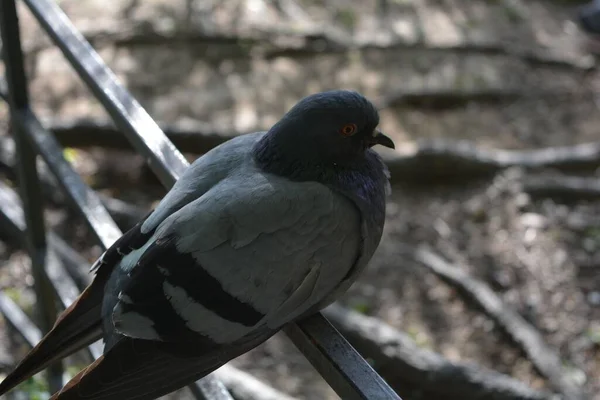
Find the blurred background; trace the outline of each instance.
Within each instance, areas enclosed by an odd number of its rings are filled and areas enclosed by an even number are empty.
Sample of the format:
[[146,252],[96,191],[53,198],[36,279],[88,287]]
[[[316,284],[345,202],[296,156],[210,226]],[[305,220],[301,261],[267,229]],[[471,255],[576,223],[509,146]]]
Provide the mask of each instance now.
[[[396,142],[397,150],[382,152],[392,171],[393,195],[389,198],[385,237],[369,268],[330,315],[339,328],[404,399],[515,399],[550,392],[566,398],[600,399],[600,250],[600,77],[598,66],[600,19],[590,2],[559,0],[160,0],[58,0],[59,5],[119,78],[190,160],[232,136],[268,128],[299,99],[311,93],[334,88],[358,89],[381,107],[381,129]],[[89,185],[100,192],[123,230],[143,216],[166,193],[139,155],[134,154],[109,118],[25,8],[20,6],[22,38],[33,108],[65,147],[64,154]],[[337,399],[336,395],[284,335],[279,335],[231,364],[296,399]],[[0,236],[0,289],[30,312],[35,304],[27,254],[15,246],[8,234]],[[100,252],[88,230],[59,192],[46,190],[47,224],[92,262]],[[0,375],[7,373],[27,349],[0,318]],[[3,153],[12,149],[6,105],[0,102],[0,137]],[[48,398],[42,378],[21,386],[29,398]],[[0,181],[15,186],[12,165],[1,163]],[[481,380],[460,386],[465,373],[481,372]],[[72,358],[68,373],[81,369],[82,361]],[[487,384],[506,377],[506,386]],[[184,391],[169,398],[186,398]]]

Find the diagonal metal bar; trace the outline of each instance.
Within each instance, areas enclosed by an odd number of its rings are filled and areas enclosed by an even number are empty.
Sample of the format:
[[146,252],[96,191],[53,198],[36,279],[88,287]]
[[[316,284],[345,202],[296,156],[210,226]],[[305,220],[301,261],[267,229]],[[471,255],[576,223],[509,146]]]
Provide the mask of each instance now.
[[[187,162],[149,115],[118,81],[91,46],[75,28],[58,6],[50,0],[23,0],[52,39],[107,110],[137,151],[147,159],[150,166],[166,188],[171,187],[188,166]],[[341,394],[355,393],[355,398],[398,399],[397,395],[390,398],[389,394],[394,393],[384,381],[371,369],[363,368],[366,379],[343,383],[339,381],[358,377],[348,372],[345,365],[361,364],[368,366],[365,360],[346,342],[345,352],[336,353],[336,346],[340,345],[342,337],[334,330],[318,331],[328,324],[320,313],[315,318],[321,320],[322,324],[310,324],[305,320],[292,325],[287,331],[293,333],[289,336],[302,351],[310,351],[311,362],[316,365],[325,366],[330,365],[331,369],[320,368],[320,372],[325,372],[324,378]],[[367,397],[371,391],[363,385],[372,386],[374,381],[377,386],[389,389],[384,397]],[[343,371],[342,375],[328,373],[331,371]],[[298,330],[304,334],[294,334],[294,330]],[[360,390],[356,391],[356,386],[360,384]]]
[[104,249],[108,248],[123,234],[112,219],[102,203],[98,195],[84,183],[82,178],[72,168],[63,155],[62,149],[52,134],[45,129],[33,113],[28,109],[15,111],[15,119],[20,129],[26,133],[29,140],[44,160],[76,208],[81,214]]
[[49,248],[56,253],[67,273],[71,278],[78,289],[80,291],[84,290],[92,281],[93,277],[89,272],[91,266],[89,262],[71,247],[59,236],[51,231],[49,231],[47,237]]
[[379,399],[402,400],[330,323],[322,314],[318,313],[304,319],[297,324],[290,324],[285,327],[284,331],[320,374],[327,378],[328,382],[343,400],[372,400]]
[[[65,252],[63,241],[54,234],[50,232],[48,235],[48,261],[45,266],[45,271],[48,278],[52,284],[52,288],[64,309],[75,300],[79,292],[78,287],[67,272],[57,253]],[[15,192],[0,181],[0,219],[3,223],[1,229],[10,233],[12,237],[23,245],[26,243],[26,237],[27,233],[24,218],[23,211],[19,197]],[[102,348],[99,342],[97,342],[88,347],[87,352],[90,357],[97,358],[102,354]]]
[[[17,113],[17,118],[33,143],[44,158],[46,162],[72,200],[75,206],[85,218],[92,231],[101,242],[102,247],[106,249],[122,234],[94,192],[82,181],[80,176],[74,172],[62,155],[61,149],[51,134],[44,129],[31,111],[26,110]],[[198,399],[212,399],[231,400],[230,396],[222,384],[214,376],[210,375],[202,380],[190,385],[190,389]],[[46,272],[57,290],[64,306],[70,304],[75,300],[77,293],[70,289],[70,294],[67,298],[63,289],[62,293],[59,288],[64,287],[64,282],[68,277],[64,274],[64,270],[57,265],[57,260],[53,252],[48,252],[48,263]],[[97,342],[88,348],[90,353],[95,359],[103,353]]]
[[6,320],[13,326],[30,347],[34,347],[42,338],[42,333],[38,328],[20,308],[13,300],[4,293],[0,291],[0,313],[5,316]]
[[211,375],[210,375],[205,378],[197,381],[193,384],[189,385],[188,388],[197,400],[220,400],[233,399],[229,392],[222,382]]
[[[82,216],[105,250],[123,234],[112,219],[101,201],[99,196],[84,183],[82,179],[72,168],[63,155],[62,149],[51,132],[45,129],[30,109],[15,110],[15,119],[20,128],[27,134],[32,144],[45,161],[51,171],[56,177],[63,190]],[[0,80],[0,97],[7,98],[7,90],[4,82]]]
[[[139,207],[101,193],[97,193],[100,200],[120,229],[129,229],[146,216],[147,212],[144,208]],[[64,192],[54,176],[45,163],[38,163],[38,171],[44,197],[50,203],[56,205],[63,205],[65,197]],[[13,139],[8,136],[0,136],[0,172],[4,172],[7,179],[14,181],[16,176],[16,153]],[[0,98],[3,93],[2,86],[2,81],[0,78]]]
[[[12,189],[2,182],[0,182],[0,215],[3,221],[2,230],[6,230],[12,234],[12,238],[17,240],[23,247],[26,247],[26,242],[27,229],[23,210],[20,198]],[[79,293],[78,287],[69,277],[64,268],[56,258],[53,256],[48,258],[53,261],[46,265],[46,272],[52,283],[57,296],[63,307],[70,305],[77,297]],[[48,252],[52,252],[57,248],[64,252],[64,248],[60,249],[60,246],[65,242],[50,231],[47,238],[49,244]],[[88,264],[85,260],[83,265]]]
[[[103,248],[107,248],[122,234],[96,195],[73,170],[64,158],[60,147],[52,135],[46,131],[28,107],[18,108],[11,103],[11,110],[22,131],[28,134],[32,143],[40,153],[71,199],[101,243]],[[226,390],[214,376],[210,375],[201,381],[189,386],[198,399],[233,400]],[[116,97],[126,101],[119,105],[111,101],[112,107],[106,107],[114,115],[122,115],[121,111],[138,107],[137,120],[138,124],[151,125],[146,127],[151,134],[153,124],[162,135],[162,131],[151,118],[125,90],[121,95]],[[127,127],[134,119],[130,114],[122,119]],[[113,79],[117,87],[116,79],[109,69],[105,67],[108,80]],[[55,379],[56,383],[50,386],[54,392],[62,386],[60,381]],[[165,143],[158,147],[168,149],[168,145],[175,148],[165,136]],[[90,351],[96,358],[102,353],[92,346]],[[178,176],[162,176],[173,184]],[[10,78],[8,82],[8,96],[10,101],[12,93]],[[185,168],[185,159],[179,154],[182,164],[182,172]],[[57,268],[48,270],[49,276],[53,272],[56,279]],[[158,157],[152,157],[148,160],[151,166],[155,164],[152,159]],[[41,233],[45,240],[45,233],[42,225]],[[56,266],[56,259],[52,258],[52,265]],[[40,186],[36,174],[37,190]],[[14,19],[16,22],[17,16],[15,9]],[[17,49],[20,55],[20,42]],[[166,151],[167,156],[174,154]],[[65,21],[69,22],[67,18],[63,14]],[[4,41],[11,36],[5,36]],[[23,75],[23,83],[26,81]],[[102,85],[96,85],[101,89]]]
[[[41,305],[38,310],[43,330],[47,331],[51,329],[57,314],[57,309],[52,291],[51,285],[44,272],[47,261],[47,253],[42,199],[38,174],[36,164],[36,155],[35,151],[28,142],[24,131],[15,126],[17,111],[29,108],[28,90],[22,54],[18,18],[15,0],[1,0],[0,5],[0,32],[2,39],[2,55],[4,60],[7,82],[9,106],[11,113],[11,123],[14,128],[14,138],[18,156],[18,179],[24,208],[27,231],[26,239],[28,252],[31,259],[31,266],[37,302]],[[58,362],[48,368],[48,377],[49,387],[53,390],[58,390],[62,385],[62,363]]]
[[[82,272],[89,271],[90,263],[73,249],[61,238],[56,234],[51,231],[47,233],[47,240],[49,249],[57,254],[68,274],[73,279],[74,287],[69,279],[62,279],[59,284],[53,283],[57,296],[65,308],[73,300],[72,293],[76,293],[77,289],[82,290],[91,282],[91,275],[86,275]],[[26,248],[26,227],[21,202],[17,194],[7,185],[0,181],[0,232],[5,232],[9,238],[15,240],[19,246]]]
[[118,81],[113,72],[106,66],[97,53],[72,24],[68,18],[54,2],[49,0],[24,0],[28,7],[86,84],[109,113],[118,127],[123,130],[136,149],[146,157],[150,166],[165,186],[170,188],[181,175],[188,165],[184,157],[166,137],[158,125],[145,110]]
[[4,293],[0,291],[0,313],[4,316],[6,320],[27,343],[30,347],[34,347],[42,338],[42,333],[36,325],[15,302]]

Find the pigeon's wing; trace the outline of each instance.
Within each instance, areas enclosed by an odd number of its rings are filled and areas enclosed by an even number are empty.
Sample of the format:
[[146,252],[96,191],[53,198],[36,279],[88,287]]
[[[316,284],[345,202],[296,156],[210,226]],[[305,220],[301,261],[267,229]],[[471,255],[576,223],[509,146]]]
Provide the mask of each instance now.
[[102,333],[101,309],[106,284],[112,272],[125,256],[145,245],[152,236],[156,227],[167,217],[187,203],[199,197],[217,182],[227,176],[232,166],[238,167],[247,149],[260,135],[252,134],[241,136],[215,148],[194,162],[177,182],[154,211],[115,242],[96,262],[91,268],[96,274],[93,281],[82,293],[70,307],[61,314],[54,327],[28,354],[25,358],[0,384],[0,396],[52,363],[69,355],[101,338]]
[[229,177],[236,170],[243,169],[248,164],[252,162],[249,151],[257,140],[261,138],[264,132],[257,132],[236,137],[214,148],[193,162],[190,166],[161,201],[152,214],[143,225],[142,230],[146,232],[153,229],[169,216],[185,205],[190,203],[204,194],[217,183]]
[[171,342],[209,340],[219,344],[230,344],[264,326],[274,330],[301,314],[332,291],[353,267],[361,249],[360,215],[352,203],[323,185],[312,182],[291,182],[284,179],[251,171],[223,181],[197,200],[186,205],[159,225],[151,242],[128,273],[130,279],[122,286],[112,317],[116,332],[133,338]]
[[135,263],[122,263],[131,278],[123,286],[112,316],[115,329],[123,336],[96,362],[72,380],[52,400],[81,400],[151,399],[193,382],[269,338],[285,323],[302,313],[333,289],[351,267],[358,253],[359,235],[359,215],[351,203],[321,185],[313,183],[295,184],[257,174],[248,174],[215,186],[202,197],[180,209],[162,222]]

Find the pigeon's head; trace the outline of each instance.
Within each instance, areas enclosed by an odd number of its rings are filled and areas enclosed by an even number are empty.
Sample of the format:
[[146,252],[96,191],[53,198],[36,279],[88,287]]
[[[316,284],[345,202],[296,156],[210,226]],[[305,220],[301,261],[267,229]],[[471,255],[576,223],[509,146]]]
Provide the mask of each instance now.
[[365,157],[366,152],[373,146],[378,144],[394,149],[394,144],[391,139],[380,132],[377,128],[379,117],[377,110],[371,102],[357,92],[344,90],[336,90],[311,95],[303,99],[284,115],[282,119],[271,128],[256,148],[258,157],[263,163],[290,164],[303,168],[351,165]]

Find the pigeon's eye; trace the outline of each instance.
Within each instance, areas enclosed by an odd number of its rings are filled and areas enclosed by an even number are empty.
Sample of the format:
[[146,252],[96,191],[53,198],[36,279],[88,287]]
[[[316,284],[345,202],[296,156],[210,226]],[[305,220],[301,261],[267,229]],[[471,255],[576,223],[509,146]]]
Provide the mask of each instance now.
[[357,130],[357,125],[353,123],[352,123],[344,125],[341,129],[340,132],[340,133],[345,136],[351,136],[355,134]]

